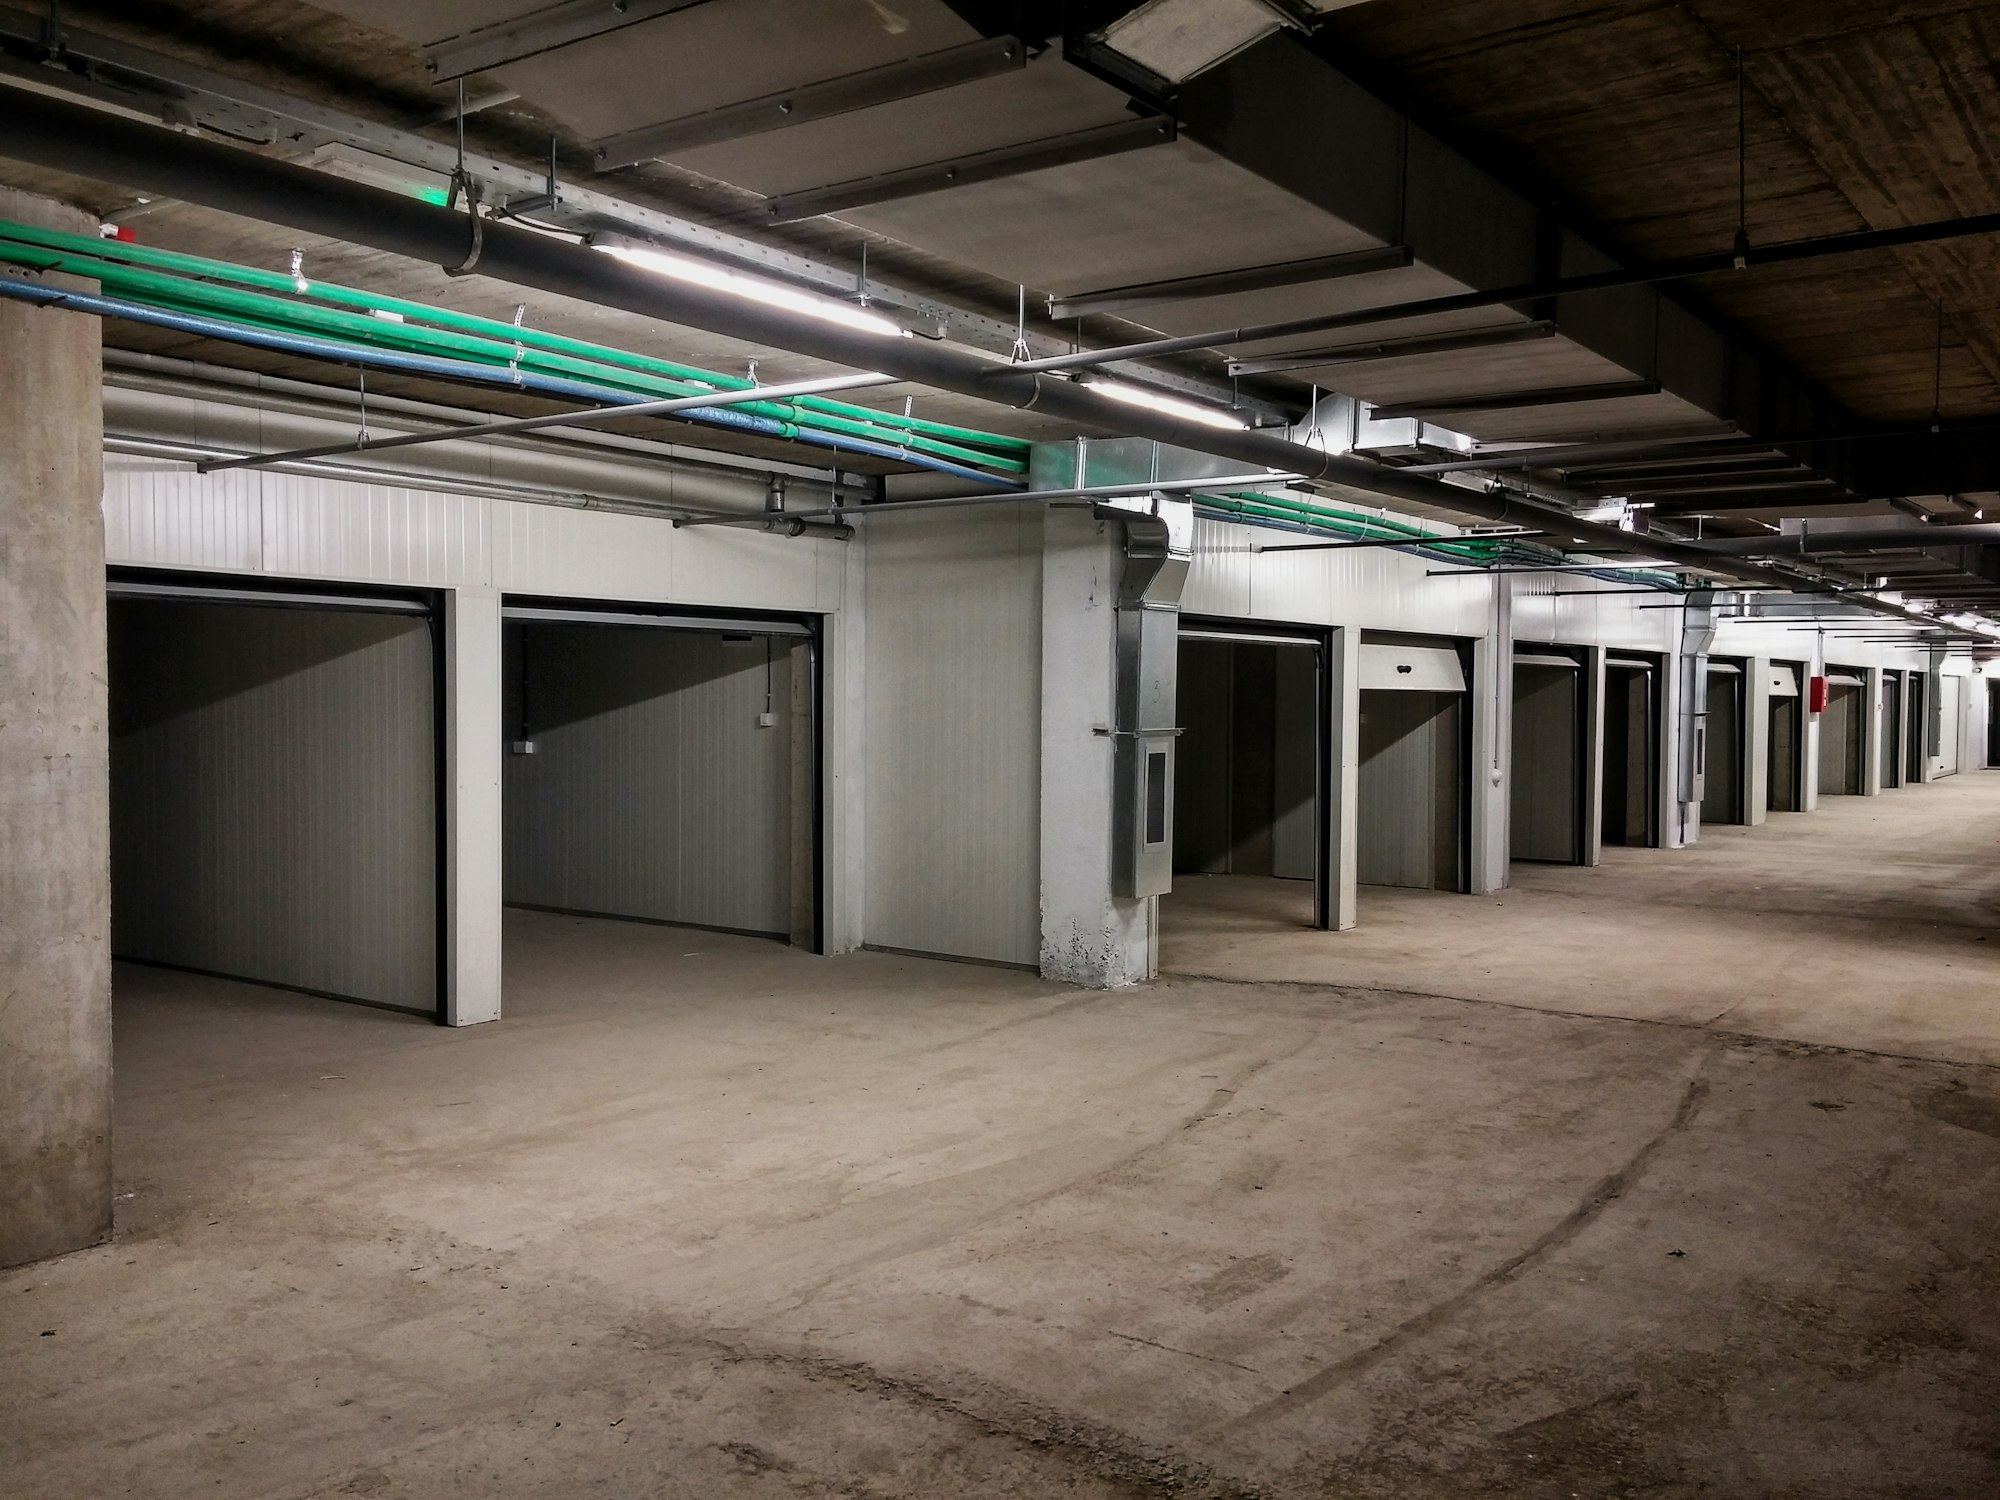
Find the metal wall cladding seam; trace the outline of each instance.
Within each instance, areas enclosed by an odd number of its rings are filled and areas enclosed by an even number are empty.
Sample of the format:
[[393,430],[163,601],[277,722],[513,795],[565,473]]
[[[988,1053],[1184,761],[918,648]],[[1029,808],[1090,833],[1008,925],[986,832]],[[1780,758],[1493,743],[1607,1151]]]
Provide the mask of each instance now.
[[1040,953],[1041,515],[1023,508],[980,508],[878,519],[866,534],[867,633],[865,642],[867,899],[863,940],[875,945],[1011,963],[1035,964]]
[[118,954],[425,1010],[436,1004],[436,825],[432,650],[428,624],[402,616],[145,601],[113,601],[111,650],[114,951]]
[[[516,624],[506,627],[507,737],[532,741],[533,754],[509,754],[505,768],[505,899],[514,903],[783,935],[789,931],[791,801],[788,643],[755,636],[739,641],[704,633],[578,625]],[[760,726],[768,696],[773,725]]]

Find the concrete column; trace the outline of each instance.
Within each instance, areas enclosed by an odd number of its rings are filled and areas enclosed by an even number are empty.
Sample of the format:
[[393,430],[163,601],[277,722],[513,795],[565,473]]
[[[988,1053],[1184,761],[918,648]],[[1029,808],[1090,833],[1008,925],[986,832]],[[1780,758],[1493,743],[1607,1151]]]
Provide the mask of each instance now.
[[1353,930],[1358,920],[1358,781],[1360,754],[1360,648],[1362,631],[1347,626],[1334,631],[1326,665],[1330,720],[1325,738],[1324,784],[1328,788],[1321,814],[1327,821],[1325,845],[1329,852],[1331,923],[1333,930]]
[[1767,656],[1750,657],[1746,664],[1747,681],[1744,696],[1745,731],[1743,737],[1745,761],[1742,782],[1746,826],[1758,826],[1767,823],[1769,810],[1770,688],[1774,660]]
[[[1660,722],[1657,728],[1660,771],[1657,812],[1662,848],[1680,848],[1698,839],[1700,828],[1700,804],[1681,802],[1682,768],[1682,734],[1687,731],[1683,716],[1686,706],[1684,695],[1691,685],[1686,676],[1688,659],[1670,652],[1662,657],[1662,672]],[[1706,657],[1695,657],[1693,671],[1702,675],[1705,693]]]
[[447,923],[450,962],[445,1011],[447,1024],[459,1026],[498,1019],[501,1015],[503,882],[502,787],[504,744],[500,591],[486,586],[455,589],[447,596]]
[[1495,578],[1495,619],[1493,632],[1474,642],[1472,684],[1472,765],[1469,812],[1471,833],[1470,888],[1477,895],[1504,889],[1509,879],[1509,831],[1510,819],[1508,750],[1511,740],[1513,647],[1511,578]]
[[[0,302],[0,987],[0,1266],[21,1263],[101,1242],[112,1228],[108,792],[100,326],[93,316]],[[73,210],[0,188],[0,217],[74,233],[91,233],[93,221]]]
[[1045,977],[1091,987],[1115,987],[1152,977],[1156,959],[1156,899],[1117,899],[1111,894],[1113,773],[1115,688],[1115,606],[1122,559],[1119,530],[1081,509],[1050,509],[1045,516],[1043,571],[1040,861],[1041,971]]
[[1884,781],[1882,753],[1884,693],[1883,686],[1884,673],[1880,667],[1866,669],[1864,673],[1864,756],[1860,790],[1863,795],[1874,796],[1882,794]]
[[1603,819],[1607,667],[1608,650],[1602,646],[1589,646],[1586,655],[1583,710],[1586,716],[1585,737],[1586,752],[1583,838],[1584,864],[1591,867],[1601,864]]
[[826,954],[842,954],[860,947],[865,921],[866,740],[865,585],[866,534],[853,539],[842,552],[845,574],[840,607],[826,618],[822,638],[825,769],[821,794],[823,801],[822,879],[825,883],[823,944]]
[[1804,759],[1801,776],[1800,810],[1813,811],[1819,807],[1819,753],[1822,714],[1810,711],[1810,679],[1827,673],[1823,638],[1815,634],[1810,660],[1805,670],[1800,686],[1802,696],[1801,713],[1802,752]]

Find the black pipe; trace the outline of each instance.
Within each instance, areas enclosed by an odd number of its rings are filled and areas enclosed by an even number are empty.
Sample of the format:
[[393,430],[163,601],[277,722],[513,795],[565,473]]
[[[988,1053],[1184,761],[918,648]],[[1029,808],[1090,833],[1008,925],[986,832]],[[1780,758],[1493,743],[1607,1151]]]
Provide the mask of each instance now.
[[1547,529],[1555,535],[1688,566],[1734,571],[1730,563],[1576,518],[1560,508],[1510,495],[1486,494],[1254,432],[1216,428],[1113,400],[1067,379],[1051,378],[927,341],[879,336],[807,319],[718,291],[670,280],[559,238],[484,219],[375,187],[37,93],[0,85],[0,154],[55,170],[150,192],[470,274],[477,274],[708,332],[1047,415],[1085,428],[1143,438],[1490,521]]
[[1863,553],[1945,546],[2000,544],[2000,523],[1971,523],[1920,527],[1809,529],[1795,533],[1739,539],[1719,539],[1687,543],[1691,548],[1721,556],[1748,557],[1784,557],[1830,552]]
[[2000,233],[2000,212],[1883,230],[1871,230],[1686,257],[1634,267],[1538,281],[1300,319],[1241,326],[1048,357],[1029,364],[1039,370],[1084,368],[1106,363],[1377,324],[1604,291],[1663,284],[1721,272],[1989,234]]

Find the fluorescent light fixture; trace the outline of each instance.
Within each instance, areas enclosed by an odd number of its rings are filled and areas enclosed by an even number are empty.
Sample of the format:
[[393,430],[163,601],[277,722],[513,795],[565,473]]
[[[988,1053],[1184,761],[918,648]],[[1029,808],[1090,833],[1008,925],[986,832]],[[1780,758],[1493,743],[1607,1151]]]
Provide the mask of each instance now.
[[631,265],[668,278],[737,296],[760,304],[861,331],[889,337],[908,337],[910,332],[891,319],[855,305],[756,276],[734,271],[701,259],[671,251],[610,244],[592,244],[594,248]]
[[1221,429],[1240,430],[1249,425],[1245,419],[1226,409],[1166,395],[1147,388],[1120,381],[1094,378],[1084,382],[1088,388],[1117,401]]

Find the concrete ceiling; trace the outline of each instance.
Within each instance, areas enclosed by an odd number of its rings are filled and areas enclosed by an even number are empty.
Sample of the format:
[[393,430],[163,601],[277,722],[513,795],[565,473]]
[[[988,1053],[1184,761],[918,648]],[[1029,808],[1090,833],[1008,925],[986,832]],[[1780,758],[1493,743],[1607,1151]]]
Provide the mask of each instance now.
[[[1018,286],[1035,333],[1055,332],[1038,310],[1047,298],[1407,243],[1413,265],[1345,279],[1162,299],[1073,325],[1093,343],[1335,313],[1631,261],[1726,248],[1736,223],[1736,45],[1747,53],[1749,230],[1759,243],[2000,210],[1999,17],[1993,7],[1915,0],[1885,10],[1851,4],[1541,0],[1375,0],[1338,9],[1310,41],[1275,33],[1179,90],[1179,138],[1143,149],[953,183],[791,224],[770,224],[763,198],[1105,128],[1161,101],[1056,44],[1016,71],[779,130],[691,148],[602,178],[602,185],[774,244],[860,250],[928,293],[1011,314]],[[1939,296],[1947,302],[1942,408],[1946,418],[2000,415],[2000,247],[1985,239],[1714,278],[1661,299],[1649,289],[1242,343],[1180,362],[1188,371],[1220,371],[1221,356],[1330,351],[1325,359],[1244,383],[1304,405],[1316,387],[1383,404],[1433,403],[1436,421],[1492,443],[1641,436],[1727,421],[1748,432],[1929,416]],[[591,139],[938,52],[974,38],[980,6],[922,0],[705,0],[655,8],[605,34],[541,51],[469,80],[469,93],[501,87],[524,96],[470,122],[481,148],[529,163],[550,131],[573,175]],[[386,119],[434,118],[450,96],[427,81],[421,46],[544,12],[545,0],[230,0],[134,5],[72,0],[65,16]],[[534,297],[530,315],[608,341],[730,370],[760,352]],[[153,213],[146,229],[179,248],[272,264],[285,237],[189,209]],[[324,244],[325,274],[453,305],[517,300]],[[1532,313],[1558,324],[1553,336],[1431,355],[1345,356],[1387,338],[1524,323]],[[1057,436],[1051,424],[952,398],[919,396],[932,416],[1033,436]],[[1643,384],[1659,393],[1493,406],[1479,398]],[[766,375],[815,374],[810,364],[764,353]]]

